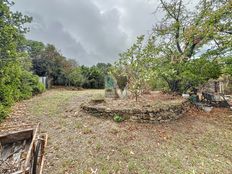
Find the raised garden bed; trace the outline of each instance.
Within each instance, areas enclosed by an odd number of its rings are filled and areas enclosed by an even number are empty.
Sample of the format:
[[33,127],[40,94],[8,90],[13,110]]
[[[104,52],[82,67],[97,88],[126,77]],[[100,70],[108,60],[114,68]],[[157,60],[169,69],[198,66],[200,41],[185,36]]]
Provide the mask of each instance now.
[[145,123],[153,123],[166,122],[180,118],[188,109],[190,105],[187,101],[181,98],[177,97],[170,96],[158,94],[153,94],[143,97],[138,103],[133,100],[129,99],[124,100],[106,99],[101,102],[93,100],[89,102],[82,104],[82,109],[87,112],[95,116],[100,117],[105,117],[112,118],[116,115],[119,115],[123,117],[123,119]]

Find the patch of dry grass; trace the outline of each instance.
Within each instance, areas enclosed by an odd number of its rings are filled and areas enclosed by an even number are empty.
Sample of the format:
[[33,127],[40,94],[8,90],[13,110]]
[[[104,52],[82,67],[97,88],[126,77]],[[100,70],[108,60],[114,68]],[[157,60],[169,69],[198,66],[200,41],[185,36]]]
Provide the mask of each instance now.
[[79,106],[84,102],[91,99],[95,95],[101,94],[104,92],[95,90],[85,91],[52,90],[47,93],[24,102],[25,108],[29,113],[21,116],[23,121],[42,122],[42,131],[49,133],[49,141],[46,156],[47,158],[44,173],[53,174],[90,174],[94,171],[99,174],[119,173],[124,174],[144,174],[148,173],[167,174],[171,173],[186,174],[194,174],[203,173],[212,174],[216,173],[231,174],[232,168],[232,117],[232,113],[225,110],[215,110],[209,114],[197,111],[189,112],[185,117],[173,122],[161,124],[142,124],[130,122],[116,123],[112,120],[107,120],[94,117],[80,111]]

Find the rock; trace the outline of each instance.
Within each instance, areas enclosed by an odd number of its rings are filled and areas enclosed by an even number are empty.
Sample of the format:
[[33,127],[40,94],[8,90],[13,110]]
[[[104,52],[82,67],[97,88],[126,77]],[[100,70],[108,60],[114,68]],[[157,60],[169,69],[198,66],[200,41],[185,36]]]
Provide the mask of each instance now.
[[144,107],[140,108],[132,107],[130,108],[110,106],[105,105],[100,105],[92,103],[84,104],[81,106],[83,110],[93,115],[101,117],[113,117],[116,115],[114,114],[120,115],[127,119],[134,121],[145,123],[149,123],[166,122],[180,118],[186,111],[189,107],[188,103],[186,101],[185,103],[181,103],[178,105],[168,105],[164,107]]
[[105,111],[107,112],[111,112],[111,109],[110,108],[106,108]]

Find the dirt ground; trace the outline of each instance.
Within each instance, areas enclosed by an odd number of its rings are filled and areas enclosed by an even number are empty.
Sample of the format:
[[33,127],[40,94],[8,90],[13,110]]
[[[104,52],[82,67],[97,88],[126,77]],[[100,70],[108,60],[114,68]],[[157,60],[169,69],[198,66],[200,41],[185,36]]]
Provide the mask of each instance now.
[[169,123],[157,124],[145,124],[130,122],[115,123],[113,120],[100,119],[89,115],[80,110],[80,105],[95,96],[104,93],[100,90],[95,90],[75,91],[60,89],[53,89],[31,99],[19,103],[14,106],[12,115],[0,124],[0,130],[4,130],[4,127],[42,122],[41,123],[42,132],[49,133],[49,139],[48,146],[46,150],[46,165],[44,169],[44,174],[138,174],[144,174],[148,173],[155,174],[168,174],[172,173],[185,174],[232,174],[232,112],[221,109],[215,109],[210,113],[204,113],[193,109],[181,119]]
[[[152,110],[159,109],[163,109],[168,108],[171,106],[178,106],[183,104],[186,100],[180,96],[175,96],[167,94],[162,94],[164,93],[157,91],[153,91],[155,92],[150,92],[149,94],[145,94],[139,97],[137,103],[136,100],[132,98],[118,99],[116,100],[112,98],[104,98],[101,96],[97,96],[95,100],[95,98],[93,98],[93,105],[100,107],[105,107],[109,109],[114,110],[121,109],[119,110],[136,109],[141,109],[139,110],[147,109]],[[99,98],[100,100],[104,99],[104,102],[100,102],[99,103]]]

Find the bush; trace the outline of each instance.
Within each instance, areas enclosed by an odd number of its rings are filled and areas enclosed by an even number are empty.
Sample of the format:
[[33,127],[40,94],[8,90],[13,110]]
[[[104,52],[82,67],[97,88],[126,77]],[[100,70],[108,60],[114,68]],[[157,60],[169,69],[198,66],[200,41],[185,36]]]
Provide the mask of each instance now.
[[2,67],[1,66],[0,77],[0,120],[4,119],[8,113],[9,110],[8,110],[10,106],[14,103],[14,101],[18,100],[20,96],[20,90],[18,89],[19,83],[20,85],[19,77],[21,77],[17,74],[20,72],[20,68],[17,64],[9,63]]
[[0,105],[0,122],[4,119],[5,119],[9,112],[9,107],[5,106],[1,104]]
[[38,76],[33,75],[32,73],[22,69],[22,67],[18,64],[14,62],[11,62],[1,67],[0,76],[0,121],[6,117],[9,112],[10,107],[14,104],[15,101],[18,101],[23,99],[27,99],[31,97],[33,95],[43,92],[45,89],[44,85],[39,82]]
[[41,93],[45,91],[46,89],[43,83],[38,82],[38,84],[33,87],[33,95],[36,95]]
[[39,82],[39,80],[38,76],[32,74],[31,72],[23,71],[21,77],[20,76],[21,83],[20,87],[21,97],[20,99],[27,99],[34,95],[41,93],[45,90],[45,88],[43,84]]
[[26,71],[23,71],[20,78],[21,85],[20,86],[20,93],[21,91],[20,99],[27,99],[31,97],[32,95],[32,91],[33,77],[31,73]]

